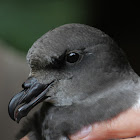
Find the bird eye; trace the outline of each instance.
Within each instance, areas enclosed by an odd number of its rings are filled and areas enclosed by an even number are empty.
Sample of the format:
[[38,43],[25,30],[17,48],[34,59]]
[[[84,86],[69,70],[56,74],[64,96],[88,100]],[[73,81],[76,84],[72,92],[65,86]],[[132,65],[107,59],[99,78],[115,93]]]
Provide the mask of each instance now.
[[78,61],[80,56],[78,53],[72,52],[68,54],[67,53],[66,60],[66,61],[70,63],[74,63]]

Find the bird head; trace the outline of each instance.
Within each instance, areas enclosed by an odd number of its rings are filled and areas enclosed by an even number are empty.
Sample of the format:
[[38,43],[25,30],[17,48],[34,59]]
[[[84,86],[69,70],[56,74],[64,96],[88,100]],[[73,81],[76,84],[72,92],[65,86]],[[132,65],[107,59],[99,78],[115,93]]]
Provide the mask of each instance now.
[[114,84],[116,80],[120,80],[124,74],[131,72],[131,68],[123,52],[114,42],[110,37],[101,31],[95,28],[86,25],[78,24],[68,24],[59,27],[53,30],[48,32],[36,41],[29,50],[27,56],[27,61],[30,67],[30,71],[29,78],[22,84],[23,90],[14,96],[11,100],[9,104],[9,114],[12,119],[19,122],[22,117],[26,116],[31,109],[39,103],[43,101],[50,102],[56,106],[67,106],[80,103],[86,100],[90,96],[96,95],[97,97],[100,93],[100,91],[109,86]]

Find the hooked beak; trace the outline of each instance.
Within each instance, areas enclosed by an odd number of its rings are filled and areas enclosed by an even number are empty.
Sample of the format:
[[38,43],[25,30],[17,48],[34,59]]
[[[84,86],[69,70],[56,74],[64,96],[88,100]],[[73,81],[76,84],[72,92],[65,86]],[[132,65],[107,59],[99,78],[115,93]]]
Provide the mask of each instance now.
[[44,84],[38,83],[36,79],[34,78],[28,78],[30,79],[26,79],[28,80],[22,84],[23,90],[15,95],[11,100],[9,103],[8,108],[9,115],[11,118],[12,119],[18,123],[21,119],[22,118],[26,116],[27,116],[27,115],[31,109],[37,105],[39,103],[43,101],[47,98],[46,94],[48,91],[50,87],[53,82],[52,80],[52,82],[48,84]]

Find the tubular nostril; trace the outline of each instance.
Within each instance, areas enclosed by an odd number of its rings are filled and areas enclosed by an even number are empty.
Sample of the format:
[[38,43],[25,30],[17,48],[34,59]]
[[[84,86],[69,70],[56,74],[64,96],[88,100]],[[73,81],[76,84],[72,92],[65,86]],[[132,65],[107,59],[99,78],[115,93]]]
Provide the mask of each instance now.
[[22,84],[22,88],[25,89],[27,89],[31,87],[31,85],[32,85],[37,82],[37,79],[32,77],[31,79],[31,77],[29,78]]
[[25,81],[22,85],[22,88],[25,89]]
[[31,83],[27,81],[28,82],[24,82],[22,85],[22,88],[25,89],[27,89],[31,87],[32,83]]

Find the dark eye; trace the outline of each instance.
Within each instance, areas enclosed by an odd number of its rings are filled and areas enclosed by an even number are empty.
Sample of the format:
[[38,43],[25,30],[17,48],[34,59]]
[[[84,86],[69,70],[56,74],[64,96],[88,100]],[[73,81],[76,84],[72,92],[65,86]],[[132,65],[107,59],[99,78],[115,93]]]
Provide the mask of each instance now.
[[67,53],[66,60],[66,61],[70,63],[74,63],[78,61],[80,56],[78,53],[72,52],[68,54]]

